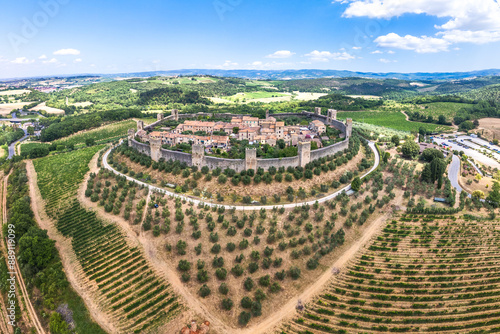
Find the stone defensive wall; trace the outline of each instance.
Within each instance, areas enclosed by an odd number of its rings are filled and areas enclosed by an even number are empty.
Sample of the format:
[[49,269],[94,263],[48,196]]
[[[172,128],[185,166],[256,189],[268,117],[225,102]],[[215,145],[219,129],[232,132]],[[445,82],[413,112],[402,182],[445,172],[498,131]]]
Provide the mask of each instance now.
[[[212,169],[219,168],[223,170],[227,168],[233,169],[238,172],[250,169],[256,170],[260,168],[267,170],[272,166],[277,168],[284,167],[303,167],[310,162],[324,157],[331,156],[338,152],[343,151],[349,147],[349,140],[352,134],[352,120],[348,119],[346,123],[336,120],[336,110],[328,110],[328,116],[321,115],[321,109],[317,107],[314,113],[304,111],[300,113],[287,113],[273,114],[272,117],[281,118],[292,116],[299,116],[306,117],[312,120],[320,120],[326,124],[334,127],[340,131],[345,135],[345,140],[336,144],[315,150],[311,150],[311,146],[310,142],[298,142],[298,156],[285,158],[259,159],[256,156],[256,149],[246,149],[246,154],[245,159],[227,159],[209,156],[205,156],[205,151],[203,145],[193,145],[191,154],[187,153],[163,149],[161,144],[161,140],[150,139],[149,145],[135,141],[135,130],[130,129],[128,133],[128,145],[149,156],[155,161],[163,160],[167,161],[171,160],[184,162],[189,166],[198,166],[199,168],[206,166]],[[228,113],[212,114],[207,113],[187,114],[180,114],[175,109],[170,116],[164,117],[158,114],[158,120],[150,125],[144,127],[142,121],[138,121],[138,130],[151,130],[165,120],[170,119],[178,120],[181,119],[190,119],[202,116],[214,116],[218,118],[231,118],[236,115]]]

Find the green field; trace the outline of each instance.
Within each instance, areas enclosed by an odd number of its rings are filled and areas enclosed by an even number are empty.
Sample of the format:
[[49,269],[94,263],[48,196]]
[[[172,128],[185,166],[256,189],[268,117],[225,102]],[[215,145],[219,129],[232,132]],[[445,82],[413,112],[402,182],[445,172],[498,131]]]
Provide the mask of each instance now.
[[458,111],[463,108],[467,108],[473,105],[464,103],[442,102],[433,102],[435,103],[430,103],[418,105],[414,110],[419,112],[427,116],[432,115],[436,120],[440,115],[444,115],[448,121],[452,121],[452,119],[456,116]]
[[338,112],[338,118],[341,119],[351,118],[355,121],[391,128],[396,130],[412,132],[418,131],[420,127],[424,127],[428,131],[448,131],[452,129],[451,127],[434,124],[407,121],[404,115],[400,112],[376,111],[357,111],[355,112]]
[[250,100],[268,98],[286,96],[288,95],[286,94],[275,92],[258,91],[256,92],[249,92],[241,93],[227,97],[221,97],[223,98],[232,101],[240,100],[241,101],[246,100]]
[[33,149],[43,147],[47,147],[47,148],[51,145],[48,143],[34,143],[26,142],[28,143],[23,143],[20,145],[21,155],[25,154],[29,154]]
[[121,122],[117,123],[114,123],[92,130],[80,133],[64,138],[58,140],[54,142],[61,145],[67,145],[72,144],[76,146],[81,145],[85,145],[85,141],[88,139],[93,139],[97,143],[106,143],[117,139],[122,137],[127,136],[128,129],[132,128],[136,129],[137,127],[135,120],[129,120]]
[[[169,284],[162,278],[156,275],[145,259],[141,251],[128,245],[125,237],[122,232],[116,225],[106,223],[99,219],[95,213],[82,207],[75,196],[80,185],[89,169],[88,164],[92,158],[103,146],[101,145],[35,160],[34,165],[38,175],[38,183],[42,197],[46,202],[47,213],[57,221],[56,227],[61,234],[71,239],[74,253],[81,266],[88,284],[87,288],[98,286],[99,297],[103,299],[104,308],[118,324],[120,333],[143,333],[159,323],[165,323],[179,312],[180,306]],[[128,187],[124,181],[123,188]]]

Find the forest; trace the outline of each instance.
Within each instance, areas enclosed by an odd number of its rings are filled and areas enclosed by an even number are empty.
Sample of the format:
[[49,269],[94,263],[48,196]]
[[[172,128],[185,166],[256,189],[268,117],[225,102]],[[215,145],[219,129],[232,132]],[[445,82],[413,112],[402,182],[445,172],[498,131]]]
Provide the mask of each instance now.
[[138,102],[139,105],[158,105],[175,103],[188,104],[204,104],[206,105],[211,104],[211,101],[206,98],[201,97],[199,92],[195,91],[183,91],[182,89],[175,87],[167,87],[163,88],[159,88],[147,91],[140,94]]

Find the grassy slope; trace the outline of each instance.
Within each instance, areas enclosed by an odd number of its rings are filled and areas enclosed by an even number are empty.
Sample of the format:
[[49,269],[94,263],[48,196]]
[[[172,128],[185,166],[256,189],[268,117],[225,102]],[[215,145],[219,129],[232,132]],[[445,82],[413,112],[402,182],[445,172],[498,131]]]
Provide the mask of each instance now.
[[437,102],[433,103],[418,105],[424,109],[416,108],[418,109],[414,109],[422,114],[427,115],[425,116],[432,115],[436,120],[439,115],[443,115],[450,121],[455,117],[457,113],[460,109],[470,107],[471,104],[460,103],[444,102]]
[[352,118],[354,121],[366,123],[390,128],[402,131],[418,131],[420,127],[424,127],[429,131],[450,130],[450,127],[433,124],[407,121],[404,115],[399,112],[393,112],[381,111],[377,112],[373,111],[362,111],[360,112],[338,112],[338,118],[341,119]]
[[81,144],[85,144],[85,139],[94,139],[98,143],[103,143],[108,141],[114,139],[121,137],[126,136],[128,129],[132,128],[136,129],[136,122],[133,120],[129,120],[116,123],[114,123],[92,130],[80,133],[55,141],[58,144],[66,145],[71,144],[77,145]]

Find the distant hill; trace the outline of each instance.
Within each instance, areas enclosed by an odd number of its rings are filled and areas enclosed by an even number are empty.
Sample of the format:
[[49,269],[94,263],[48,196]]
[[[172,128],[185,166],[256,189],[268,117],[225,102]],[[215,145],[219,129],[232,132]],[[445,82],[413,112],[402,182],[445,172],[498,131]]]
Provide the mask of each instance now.
[[383,79],[418,80],[455,80],[479,77],[500,75],[500,69],[493,69],[465,72],[447,72],[427,73],[423,72],[413,73],[400,73],[392,72],[386,73],[364,72],[360,72],[337,70],[317,70],[313,69],[293,70],[228,70],[206,69],[181,69],[183,70],[160,71],[127,73],[109,74],[100,75],[106,77],[140,77],[163,76],[170,76],[181,75],[185,76],[196,75],[206,75],[226,77],[234,77],[250,79],[284,80],[301,79],[307,79],[333,77],[337,78],[356,77]]

